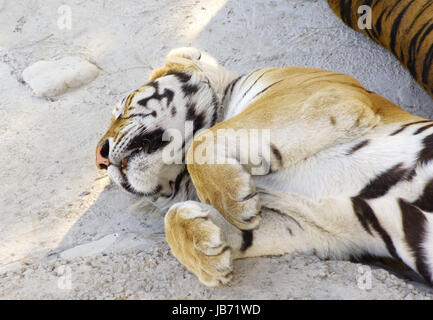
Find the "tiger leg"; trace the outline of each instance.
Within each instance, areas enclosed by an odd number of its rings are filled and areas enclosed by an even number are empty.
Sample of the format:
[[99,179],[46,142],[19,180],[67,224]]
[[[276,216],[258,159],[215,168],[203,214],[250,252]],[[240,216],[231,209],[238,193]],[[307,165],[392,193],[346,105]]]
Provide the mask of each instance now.
[[[320,210],[332,210],[332,208],[316,204],[296,195],[274,193],[268,194],[259,192],[262,203],[262,220],[259,226],[253,230],[240,230],[228,221],[212,206],[194,201],[188,201],[175,204],[169,210],[165,218],[165,229],[167,241],[174,255],[185,267],[196,275],[201,282],[209,286],[217,286],[229,282],[232,277],[233,271],[232,260],[242,258],[285,254],[308,253],[314,253],[321,257],[348,257],[355,252],[363,253],[363,249],[357,238],[362,228],[353,218],[348,216],[347,220],[352,223],[352,228],[342,217],[334,216],[332,211],[324,213],[331,219],[337,223],[327,223],[316,218],[323,214]],[[344,227],[350,227],[347,231]]]
[[306,234],[299,223],[288,215],[269,209],[265,209],[262,214],[263,219],[258,229],[245,231],[238,229],[225,219],[216,209],[209,205],[194,201],[188,201],[174,204],[169,210],[165,218],[165,228],[166,238],[174,256],[189,270],[197,276],[201,282],[208,286],[216,286],[227,283],[231,280],[233,272],[232,260],[236,259],[255,256],[276,255],[292,252],[311,252],[313,248],[305,237]]
[[[190,174],[198,195],[201,201],[211,205],[219,211],[228,221],[239,229],[248,230],[256,228],[260,222],[260,202],[256,192],[255,184],[251,173],[248,169],[247,165],[241,163],[240,159],[226,151],[225,146],[217,143],[210,130],[205,134],[201,135],[193,141],[194,146],[189,149],[188,156],[188,170]],[[200,159],[197,157],[206,152],[211,156],[206,159]],[[236,142],[229,141],[229,145],[236,145]],[[203,153],[201,147],[206,150]]]
[[388,257],[402,262],[425,278],[428,282],[432,283],[433,265],[433,251],[427,249],[433,247],[433,219],[415,205],[404,200],[387,197],[367,201],[358,197],[350,198],[331,198],[314,201],[295,194],[273,192],[257,191],[261,201],[262,221],[255,230],[241,230],[232,225],[212,206],[193,201],[178,203],[171,207],[165,218],[165,228],[167,240],[175,256],[206,285],[213,286],[227,283],[231,279],[233,270],[232,260],[240,258],[299,253],[315,254],[321,258],[346,259],[368,255],[379,257]]
[[262,208],[278,211],[289,215],[296,220],[310,235],[305,234],[318,256],[339,259],[347,259],[353,257],[360,257],[366,254],[373,256],[391,258],[404,263],[413,270],[420,274],[427,282],[433,283],[433,230],[433,217],[418,207],[416,203],[411,203],[403,199],[387,196],[381,198],[367,200],[360,197],[346,198],[331,198],[313,201],[294,194],[274,193],[261,193]]

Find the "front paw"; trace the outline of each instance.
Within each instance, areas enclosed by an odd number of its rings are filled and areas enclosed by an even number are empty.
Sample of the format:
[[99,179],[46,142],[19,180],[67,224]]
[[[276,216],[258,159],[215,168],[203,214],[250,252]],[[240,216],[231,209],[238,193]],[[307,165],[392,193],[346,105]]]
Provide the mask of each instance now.
[[251,192],[242,194],[236,199],[234,199],[229,196],[223,200],[225,204],[225,211],[228,213],[226,218],[234,225],[238,228],[242,230],[251,230],[256,228],[260,224],[261,218],[260,214],[261,212],[261,204],[259,196],[255,190],[248,190]]
[[236,179],[228,184],[211,202],[225,217],[228,221],[239,229],[244,230],[251,230],[255,228],[260,224],[261,218],[260,214],[261,212],[261,202],[252,178],[249,174],[244,173]]
[[186,201],[172,206],[169,210],[165,218],[165,230],[167,241],[170,246],[174,256],[192,272],[206,285],[213,287],[228,283],[232,277],[232,250],[225,242],[222,237],[220,228],[213,223],[209,217],[209,210],[216,210],[204,204],[193,201]]

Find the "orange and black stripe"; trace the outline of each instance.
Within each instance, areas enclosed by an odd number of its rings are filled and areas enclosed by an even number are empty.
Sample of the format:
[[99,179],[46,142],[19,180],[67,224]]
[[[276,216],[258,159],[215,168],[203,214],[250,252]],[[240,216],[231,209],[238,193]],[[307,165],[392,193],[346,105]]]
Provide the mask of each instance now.
[[[365,33],[371,38],[391,51],[411,73],[416,80],[422,85],[429,94],[433,97],[433,0],[396,0],[392,1],[376,0],[328,0],[329,5],[338,16],[349,26],[358,31]],[[360,15],[357,10],[361,5],[366,5],[370,6],[372,14],[372,22],[371,29],[359,29],[358,22]]]

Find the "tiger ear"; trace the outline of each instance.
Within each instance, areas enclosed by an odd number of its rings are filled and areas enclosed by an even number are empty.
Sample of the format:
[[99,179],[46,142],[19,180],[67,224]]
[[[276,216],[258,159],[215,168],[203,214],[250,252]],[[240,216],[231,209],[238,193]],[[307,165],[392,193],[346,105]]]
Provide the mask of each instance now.
[[171,50],[168,54],[167,53],[166,60],[168,60],[172,58],[178,57],[190,60],[196,61],[200,60],[200,59],[202,55],[201,51],[195,48],[191,47],[181,47]]
[[204,51],[191,47],[180,47],[172,50],[167,54],[164,67],[157,69],[152,71],[149,81],[153,81],[156,79],[165,75],[169,72],[186,72],[200,71],[209,66],[214,67],[219,67],[218,62],[211,56]]

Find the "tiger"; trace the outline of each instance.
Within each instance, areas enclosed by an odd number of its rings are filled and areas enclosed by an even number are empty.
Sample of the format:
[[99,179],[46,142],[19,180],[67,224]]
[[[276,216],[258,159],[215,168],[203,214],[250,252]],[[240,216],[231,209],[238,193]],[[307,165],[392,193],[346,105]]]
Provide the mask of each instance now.
[[[348,75],[325,70],[297,66],[258,69],[240,76],[221,66],[210,54],[195,48],[187,47],[170,50],[163,66],[152,71],[148,83],[129,94],[114,108],[108,130],[96,145],[96,164],[124,191],[146,201],[164,213],[164,227],[166,239],[173,255],[205,285],[213,287],[228,284],[233,277],[233,261],[237,259],[263,256],[311,254],[323,259],[347,260],[365,255],[388,258],[403,263],[432,285],[433,278],[433,121],[409,113],[385,98],[364,88],[360,82]],[[236,134],[242,130],[259,135],[265,138],[254,140],[247,134]],[[258,141],[260,148],[250,141]]]
[[[402,64],[433,99],[433,0],[399,0],[391,1],[369,0],[327,0],[330,7],[343,22],[352,28],[365,34],[394,54]],[[364,10],[362,6],[368,6],[371,19],[367,25],[357,23],[364,22],[362,15],[368,14]]]

